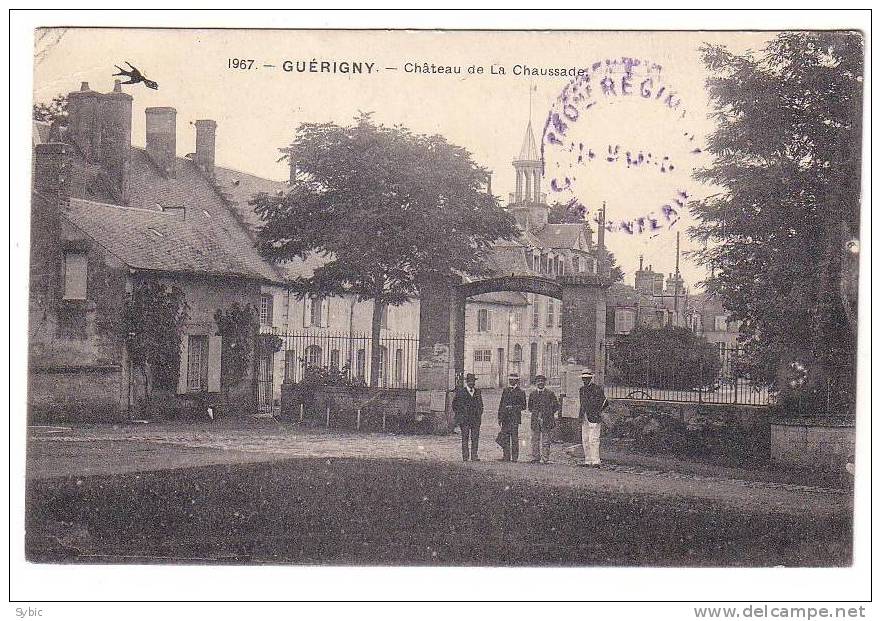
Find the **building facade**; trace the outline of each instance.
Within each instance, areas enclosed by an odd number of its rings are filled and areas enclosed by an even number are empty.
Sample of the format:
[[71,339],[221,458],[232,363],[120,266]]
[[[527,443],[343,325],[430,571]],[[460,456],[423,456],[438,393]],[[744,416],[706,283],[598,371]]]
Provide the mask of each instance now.
[[[480,295],[469,299],[466,307],[465,370],[476,374],[480,387],[504,387],[508,373],[517,371],[523,379],[523,384],[531,383],[538,374],[544,374],[551,384],[559,384],[561,368],[562,301],[549,297],[533,294],[507,292]],[[509,194],[507,208],[515,217],[520,229],[520,236],[514,241],[501,243],[492,249],[493,270],[500,275],[535,275],[555,278],[571,274],[597,272],[597,250],[589,223],[548,223],[551,208],[542,190],[543,167],[530,121],[527,127],[519,154],[512,162],[515,172],[515,191]]]

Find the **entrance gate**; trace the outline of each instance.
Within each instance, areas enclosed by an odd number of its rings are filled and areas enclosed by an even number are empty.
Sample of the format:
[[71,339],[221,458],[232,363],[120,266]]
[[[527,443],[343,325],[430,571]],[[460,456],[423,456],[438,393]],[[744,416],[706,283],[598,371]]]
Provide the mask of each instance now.
[[[499,277],[465,283],[460,279],[440,279],[424,284],[420,289],[420,324],[418,384],[419,390],[448,391],[463,384],[464,366],[465,308],[467,297],[485,293],[504,291],[527,292],[562,300],[562,337],[561,360],[594,369],[600,383],[603,378],[602,345],[605,333],[606,303],[607,291],[610,283],[607,277],[591,273],[580,273],[555,279],[530,275]],[[530,355],[530,375],[534,377],[537,355]]]

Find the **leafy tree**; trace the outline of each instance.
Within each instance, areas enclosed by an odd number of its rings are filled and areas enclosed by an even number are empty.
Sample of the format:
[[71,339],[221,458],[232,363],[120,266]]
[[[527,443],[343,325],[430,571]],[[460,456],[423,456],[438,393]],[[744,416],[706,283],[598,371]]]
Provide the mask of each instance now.
[[60,94],[53,97],[51,101],[47,103],[43,102],[33,104],[33,119],[39,121],[50,122],[58,121],[63,124],[66,124],[68,114],[67,110],[68,104],[68,99],[66,95]]
[[684,390],[709,387],[715,384],[721,370],[721,361],[717,351],[713,345],[685,328],[672,326],[660,328],[638,326],[631,333],[619,337],[609,349],[610,369],[608,381],[630,386]]
[[132,365],[140,369],[143,375],[145,390],[145,404],[148,409],[151,401],[153,388],[169,390],[177,386],[180,364],[180,346],[188,311],[183,291],[175,286],[167,286],[152,280],[138,284],[129,295],[123,308],[120,330],[124,336]]
[[698,178],[722,190],[691,207],[699,223],[690,232],[707,247],[695,255],[714,274],[704,283],[708,291],[719,295],[736,320],[740,318],[753,378],[786,389],[786,371],[793,362],[804,366],[808,374],[803,390],[817,395],[804,403],[822,403],[828,412],[831,397],[838,412],[852,408],[854,396],[856,331],[855,315],[856,295],[855,239],[859,236],[863,47],[862,34],[854,32],[789,32],[778,35],[759,53],[735,54],[722,46],[708,45],[702,48],[704,62],[713,75],[708,84],[717,126],[707,145],[713,164],[697,173]]
[[575,201],[564,203],[556,202],[549,206],[548,223],[554,224],[571,223],[583,224],[586,218],[587,210],[585,206],[579,202]]
[[[488,172],[474,163],[469,152],[440,136],[416,134],[401,126],[388,127],[375,124],[368,114],[360,114],[352,125],[302,123],[287,151],[296,164],[297,178],[285,195],[260,194],[250,201],[264,222],[258,234],[258,248],[269,261],[283,262],[315,255],[323,262],[310,277],[300,277],[295,284],[303,295],[357,295],[359,300],[373,300],[372,343],[379,343],[383,305],[398,305],[418,294],[419,286],[461,273],[476,275],[488,273],[487,249],[497,240],[514,238],[519,234],[514,220],[483,187]],[[380,347],[371,347],[371,385],[377,385]]]

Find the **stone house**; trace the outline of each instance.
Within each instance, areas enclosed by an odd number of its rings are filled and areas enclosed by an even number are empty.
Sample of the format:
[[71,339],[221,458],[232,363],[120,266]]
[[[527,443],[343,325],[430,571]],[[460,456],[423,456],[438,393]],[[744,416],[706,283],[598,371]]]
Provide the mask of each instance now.
[[[220,394],[222,339],[213,320],[215,311],[235,304],[259,307],[263,288],[284,286],[283,276],[258,256],[251,236],[219,185],[225,175],[235,173],[214,167],[214,121],[196,120],[196,154],[186,158],[176,157],[176,111],[172,108],[146,109],[146,149],[134,148],[131,143],[131,96],[121,91],[118,82],[111,93],[94,92],[84,83],[79,91],[70,94],[68,123],[50,143],[35,139],[31,239],[31,281],[29,323],[29,406],[31,418],[111,420],[138,414],[144,387],[129,359],[124,336],[117,330],[128,293],[146,279],[180,287],[190,308],[182,340],[178,386],[173,390],[179,403],[216,403]],[[252,369],[242,381],[230,389],[229,404],[235,409],[248,410],[255,394]]]

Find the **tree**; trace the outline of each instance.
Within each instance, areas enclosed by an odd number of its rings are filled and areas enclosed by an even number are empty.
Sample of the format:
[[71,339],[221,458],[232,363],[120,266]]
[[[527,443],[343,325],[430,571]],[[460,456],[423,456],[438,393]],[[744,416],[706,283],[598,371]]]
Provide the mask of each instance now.
[[554,202],[550,207],[548,215],[548,224],[572,223],[583,224],[586,218],[587,208],[579,202],[575,201],[571,201],[566,203]]
[[145,407],[149,409],[154,387],[167,390],[177,387],[180,364],[181,341],[188,311],[183,291],[175,286],[169,286],[152,280],[138,284],[129,295],[123,308],[120,330],[125,339],[132,366],[140,369],[143,375],[145,395]]
[[[357,295],[359,300],[373,300],[372,343],[378,344],[383,306],[400,304],[417,295],[420,287],[459,274],[483,275],[489,271],[486,251],[499,239],[513,239],[519,234],[515,221],[483,187],[489,172],[474,163],[469,152],[437,135],[420,135],[400,126],[390,127],[373,124],[369,114],[360,114],[352,125],[302,123],[287,151],[296,164],[297,178],[285,195],[260,194],[250,202],[264,221],[258,233],[258,248],[266,259],[278,263],[315,255],[323,261],[310,277],[301,277],[294,283],[302,295]],[[377,385],[380,347],[371,347],[371,385]]]
[[48,103],[42,102],[33,104],[32,116],[34,120],[50,123],[50,134],[57,136],[60,128],[66,126],[68,122],[68,95],[58,94]]
[[699,223],[690,232],[707,247],[695,255],[714,274],[704,283],[708,291],[719,295],[732,317],[743,321],[741,329],[752,377],[785,389],[786,369],[796,362],[808,371],[804,389],[818,397],[804,403],[821,403],[828,411],[831,397],[842,411],[852,410],[854,398],[856,340],[854,242],[859,236],[863,49],[862,34],[854,32],[789,32],[778,35],[759,53],[736,54],[721,46],[707,45],[702,48],[704,62],[714,76],[707,82],[717,126],[707,145],[713,157],[712,165],[697,172],[698,179],[721,188],[720,192],[690,206]]
[[686,328],[672,326],[660,328],[638,326],[631,333],[619,337],[609,351],[610,369],[609,380],[627,386],[685,390],[709,387],[715,384],[721,370],[721,361],[716,348],[702,337],[698,337]]

